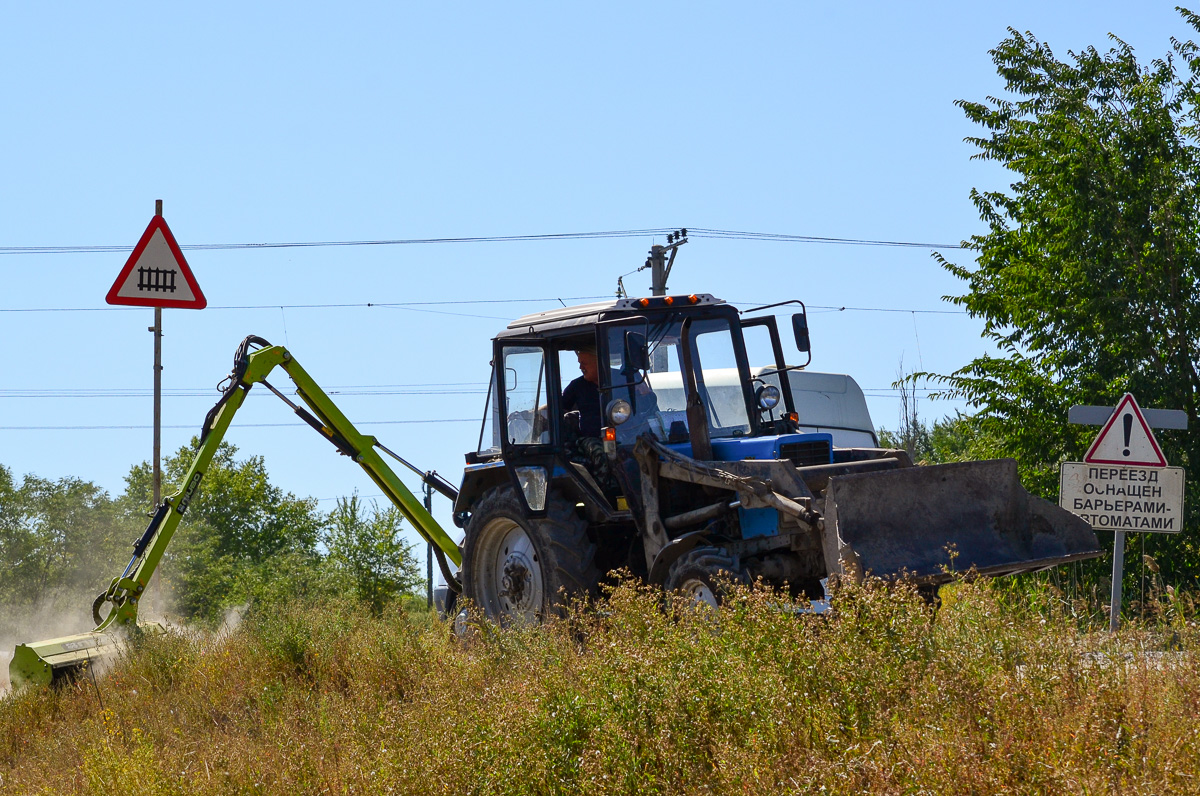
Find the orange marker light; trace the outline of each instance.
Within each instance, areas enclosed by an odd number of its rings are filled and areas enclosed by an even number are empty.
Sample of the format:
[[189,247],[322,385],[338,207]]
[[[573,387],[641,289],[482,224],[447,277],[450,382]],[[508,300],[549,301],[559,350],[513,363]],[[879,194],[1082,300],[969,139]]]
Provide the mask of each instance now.
[[616,433],[614,427],[605,427],[603,430],[603,435],[604,441],[609,442],[616,442]]
[[643,307],[648,307],[651,301],[647,298],[640,298],[637,303]]
[[675,298],[668,296],[663,298],[663,302],[668,306],[674,305]]
[[798,423],[798,413],[792,412],[787,415],[788,420],[794,423]]
[[692,304],[697,304],[699,301],[699,297],[694,294],[688,296],[688,301]]

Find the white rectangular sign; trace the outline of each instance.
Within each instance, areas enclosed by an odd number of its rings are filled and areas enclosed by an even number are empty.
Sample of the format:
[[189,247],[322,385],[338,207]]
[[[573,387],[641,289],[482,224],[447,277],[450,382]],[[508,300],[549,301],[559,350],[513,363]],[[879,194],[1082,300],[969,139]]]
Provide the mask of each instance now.
[[1062,464],[1060,490],[1060,506],[1087,521],[1093,528],[1117,531],[1177,533],[1182,530],[1185,475],[1182,467],[1145,467],[1067,462]]

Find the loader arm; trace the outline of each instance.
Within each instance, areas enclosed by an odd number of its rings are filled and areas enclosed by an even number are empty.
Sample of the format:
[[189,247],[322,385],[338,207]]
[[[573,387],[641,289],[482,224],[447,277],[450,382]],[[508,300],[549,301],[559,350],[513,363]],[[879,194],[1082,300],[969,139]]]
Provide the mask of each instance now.
[[[235,416],[253,385],[261,383],[290,405],[297,414],[347,456],[359,464],[420,535],[434,547],[443,575],[452,589],[458,584],[445,559],[462,566],[459,548],[377,452],[377,439],[361,434],[285,348],[252,336],[242,341],[221,398],[206,416],[199,448],[179,492],[162,500],[143,535],[134,543],[134,554],[121,576],[114,578],[108,589],[97,597],[92,609],[98,632],[116,625],[133,626],[136,622],[139,602]],[[267,376],[278,366],[290,377],[300,398],[309,409],[296,405],[266,381]],[[454,490],[430,472],[424,478],[441,491]],[[112,604],[106,617],[100,614],[104,604]]]

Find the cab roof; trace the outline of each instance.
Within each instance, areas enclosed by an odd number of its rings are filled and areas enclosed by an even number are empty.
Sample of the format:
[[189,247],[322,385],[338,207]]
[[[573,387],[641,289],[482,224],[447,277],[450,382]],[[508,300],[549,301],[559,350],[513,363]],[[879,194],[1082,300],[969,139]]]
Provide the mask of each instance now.
[[[591,326],[598,322],[602,314],[622,312],[634,313],[667,308],[663,297],[627,298],[559,308],[523,316],[510,323],[497,337],[507,337],[528,332],[541,333],[567,328]],[[669,297],[681,307],[726,304],[724,300],[716,298],[709,294],[692,294],[697,301],[691,302],[692,296],[677,296]]]

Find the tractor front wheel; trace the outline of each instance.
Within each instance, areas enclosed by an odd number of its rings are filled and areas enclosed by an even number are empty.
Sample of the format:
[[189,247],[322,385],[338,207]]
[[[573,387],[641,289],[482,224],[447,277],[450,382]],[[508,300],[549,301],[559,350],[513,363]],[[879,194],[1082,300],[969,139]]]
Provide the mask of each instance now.
[[574,505],[555,492],[547,495],[547,516],[536,520],[525,516],[523,503],[509,485],[489,490],[477,503],[467,524],[462,573],[464,594],[492,620],[505,624],[538,621],[560,610],[564,601],[572,597],[595,593],[600,578],[595,563],[595,545],[588,539],[586,522],[576,514]]
[[731,583],[747,581],[737,561],[724,551],[714,547],[699,547],[683,555],[671,565],[664,587],[668,593],[678,593],[690,598],[697,604],[717,608],[724,599]]

